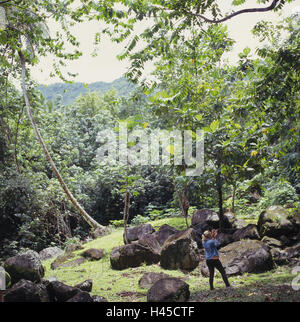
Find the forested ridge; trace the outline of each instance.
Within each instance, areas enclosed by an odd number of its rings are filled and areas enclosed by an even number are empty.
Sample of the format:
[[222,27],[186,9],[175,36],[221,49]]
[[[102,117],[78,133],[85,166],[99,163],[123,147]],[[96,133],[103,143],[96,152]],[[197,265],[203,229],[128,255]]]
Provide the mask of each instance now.
[[117,91],[119,97],[128,96],[134,87],[130,82],[123,78],[119,78],[111,82],[96,82],[88,84],[82,83],[73,83],[69,84],[63,83],[56,83],[48,85],[42,85],[37,87],[37,90],[41,92],[47,101],[54,101],[57,96],[60,95],[62,96],[62,104],[67,105],[73,103],[78,96],[87,94],[89,92],[99,92],[104,93],[113,88]]
[[[10,283],[6,297],[6,301],[18,301],[18,291],[25,287],[33,290],[38,284],[43,290],[26,301],[92,301],[91,293],[96,301],[163,301],[167,298],[156,298],[165,278],[176,278],[172,286],[181,290],[171,301],[208,300],[299,301],[299,290],[290,287],[299,263],[300,230],[300,15],[295,13],[277,23],[268,21],[268,11],[281,11],[286,1],[258,1],[257,8],[238,9],[248,1],[232,1],[233,13],[222,13],[217,1],[32,1],[13,0],[0,2],[0,265],[6,269]],[[69,83],[73,75],[62,72],[68,61],[80,58],[82,48],[70,31],[72,25],[86,21],[104,22],[108,26],[95,35],[95,46],[101,46],[101,34],[109,36],[112,42],[124,43],[124,51],[114,55],[131,62],[127,74],[111,83]],[[196,130],[204,132],[204,169],[200,175],[186,176],[190,163],[176,164],[176,141],[170,140],[160,151],[171,156],[168,164],[137,164],[132,158],[143,159],[138,147],[142,138],[136,139],[136,133],[169,133],[176,130],[190,132],[193,154],[197,153]],[[204,231],[218,229],[220,258],[238,290],[206,293],[208,276],[201,237]],[[251,31],[261,44],[255,50],[245,47],[234,64],[223,57],[230,54],[235,43],[223,22],[243,14],[266,13]],[[122,123],[126,125],[129,137],[126,147],[129,152],[124,163],[99,157],[99,152],[109,141],[113,132],[119,140]],[[32,79],[29,69],[49,52],[55,56],[52,72],[66,82],[43,86]],[[154,70],[149,80],[143,76],[144,63],[154,60]],[[153,24],[137,34],[133,33],[135,24],[144,19]],[[61,25],[54,35],[46,27],[49,16]],[[60,293],[58,280],[70,284],[69,297]],[[35,273],[23,273],[28,261],[33,261]],[[19,272],[14,261],[25,264]],[[83,279],[90,280],[88,286],[79,284]],[[65,49],[67,43],[73,47],[73,52]]]

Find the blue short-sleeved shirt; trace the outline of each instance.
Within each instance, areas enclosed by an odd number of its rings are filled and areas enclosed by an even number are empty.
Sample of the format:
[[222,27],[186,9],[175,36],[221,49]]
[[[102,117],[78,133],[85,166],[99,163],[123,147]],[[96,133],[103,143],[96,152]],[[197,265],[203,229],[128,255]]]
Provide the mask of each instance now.
[[216,240],[207,239],[206,241],[202,243],[203,246],[205,250],[205,255],[207,260],[209,260],[216,256],[218,257],[219,256],[218,254],[217,247],[219,244],[220,243]]

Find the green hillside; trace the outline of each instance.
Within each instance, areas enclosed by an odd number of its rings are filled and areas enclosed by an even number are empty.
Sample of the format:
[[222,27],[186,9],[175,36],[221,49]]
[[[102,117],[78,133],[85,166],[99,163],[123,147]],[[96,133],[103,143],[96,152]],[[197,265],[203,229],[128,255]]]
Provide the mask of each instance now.
[[97,91],[104,93],[109,90],[113,89],[117,90],[119,96],[125,96],[129,94],[135,86],[124,78],[120,78],[109,83],[100,81],[89,84],[81,83],[56,83],[46,86],[47,85],[42,85],[37,88],[45,96],[46,100],[50,101],[54,100],[57,95],[62,95],[62,103],[65,105],[71,104],[80,94],[84,95],[90,91],[92,92]]

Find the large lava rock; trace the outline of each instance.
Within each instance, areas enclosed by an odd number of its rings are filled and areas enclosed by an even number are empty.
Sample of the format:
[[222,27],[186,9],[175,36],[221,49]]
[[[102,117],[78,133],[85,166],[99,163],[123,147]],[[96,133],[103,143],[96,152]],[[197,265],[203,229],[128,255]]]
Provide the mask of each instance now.
[[281,265],[283,265],[291,263],[293,259],[297,259],[299,258],[300,248],[300,243],[297,244],[291,247],[288,247],[282,250],[278,248],[272,248],[271,251],[273,258],[276,264]]
[[[137,226],[128,228],[127,231],[127,238],[129,243],[133,242],[131,241],[136,241],[142,237],[144,235],[153,233],[155,231],[151,224],[142,224]],[[123,237],[124,239],[124,236]]]
[[172,235],[173,235],[179,231],[173,227],[166,224],[163,224],[159,229],[159,230],[154,233],[153,234],[161,246],[162,246],[165,241],[166,240]]
[[170,277],[170,276],[164,273],[162,273],[148,272],[143,275],[139,281],[139,286],[142,288],[149,288],[155,283],[159,280],[161,279]]
[[44,274],[44,268],[42,264],[38,253],[34,251],[30,250],[26,252],[26,253],[14,256],[7,259],[4,264],[5,269],[9,274],[11,278],[13,284],[17,282],[22,279],[27,280],[34,282],[40,282]]
[[5,292],[4,298],[4,302],[49,302],[48,292],[47,291],[46,287],[42,284],[36,284],[31,281],[26,280],[22,279]]
[[70,286],[58,281],[47,282],[47,287],[48,293],[50,297],[51,302],[65,302],[74,297],[77,293],[82,292],[79,288]]
[[257,229],[257,225],[253,224],[248,224],[247,226],[236,230],[232,236],[234,241],[238,241],[242,239],[260,239],[260,237]]
[[184,302],[188,300],[190,295],[189,286],[188,284],[177,278],[165,278],[157,281],[149,290],[147,296],[147,302]]
[[[219,228],[219,217],[217,213],[209,209],[202,209],[200,210],[196,210],[193,215],[192,218],[191,223],[192,221],[192,226],[194,226],[205,223],[211,228],[215,229]],[[224,215],[224,228],[230,228],[232,227],[230,221],[228,217]]]
[[161,247],[159,243],[153,234],[145,234],[147,235],[143,235],[138,241],[138,245],[139,243],[140,245],[150,249],[153,253],[159,255],[160,257],[161,251]]
[[106,256],[106,252],[102,249],[91,248],[86,250],[80,255],[83,257],[88,259],[92,261],[95,260],[99,260]]
[[[257,273],[268,271],[274,267],[274,263],[271,254],[267,245],[260,241],[247,239],[249,240],[243,240],[232,243],[219,250],[220,259],[228,275],[234,275],[241,274],[246,272]],[[201,267],[201,273],[205,276],[209,275],[207,266],[204,262]]]
[[56,247],[50,247],[46,248],[39,252],[40,259],[43,261],[57,256],[62,254],[64,251],[58,247],[54,246]]
[[79,284],[75,285],[75,288],[77,288],[84,292],[91,292],[93,284],[93,281],[90,279],[89,279]]
[[167,239],[163,245],[161,252],[161,256],[160,263],[161,267],[168,269],[180,269],[190,271],[194,269],[198,266],[200,260],[198,247],[196,241],[195,231],[191,228],[184,231],[181,231],[171,236]]
[[71,298],[66,301],[67,302],[94,302],[94,300],[90,295],[90,294],[84,291],[80,291]]
[[114,248],[111,253],[110,258],[111,268],[119,270],[125,269],[131,267],[136,267],[141,266],[144,262],[148,265],[155,264],[153,263],[158,263],[160,259],[160,255],[154,252],[149,248],[136,243],[130,244]]
[[293,234],[299,231],[299,227],[297,230],[297,225],[293,222],[292,218],[289,218],[289,211],[281,206],[269,206],[265,212],[261,213],[258,222],[258,230],[261,237],[266,236],[277,238],[283,235],[289,238]]

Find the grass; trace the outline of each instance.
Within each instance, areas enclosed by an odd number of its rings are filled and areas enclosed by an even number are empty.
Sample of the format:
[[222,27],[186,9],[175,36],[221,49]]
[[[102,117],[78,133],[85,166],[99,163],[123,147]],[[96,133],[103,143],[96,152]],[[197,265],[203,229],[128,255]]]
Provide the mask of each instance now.
[[[145,272],[163,272],[171,276],[180,278],[190,285],[191,301],[264,301],[268,299],[289,301],[300,300],[300,294],[292,289],[291,284],[292,280],[296,276],[291,274],[291,268],[285,267],[280,267],[275,270],[261,274],[246,274],[239,276],[229,278],[231,283],[236,287],[231,290],[225,289],[219,273],[216,274],[215,281],[216,290],[212,292],[208,291],[208,278],[203,277],[200,272],[200,266],[190,273],[185,273],[178,270],[164,270],[157,264],[148,266],[144,265],[136,268],[131,268],[120,271],[111,269],[109,256],[112,248],[123,245],[123,232],[122,228],[114,228],[108,236],[101,237],[83,245],[84,249],[73,252],[76,256],[71,259],[72,260],[80,256],[80,253],[89,248],[103,248],[106,252],[106,256],[99,261],[87,261],[75,267],[58,268],[54,271],[49,267],[54,258],[43,262],[46,269],[45,279],[54,276],[60,281],[73,286],[87,279],[93,279],[93,287],[91,295],[101,295],[111,302],[135,302],[146,301],[147,289],[140,288],[138,282]],[[185,229],[185,224],[184,219],[180,217],[176,217],[157,220],[151,223],[156,230],[163,224],[168,224],[178,229]]]

